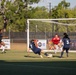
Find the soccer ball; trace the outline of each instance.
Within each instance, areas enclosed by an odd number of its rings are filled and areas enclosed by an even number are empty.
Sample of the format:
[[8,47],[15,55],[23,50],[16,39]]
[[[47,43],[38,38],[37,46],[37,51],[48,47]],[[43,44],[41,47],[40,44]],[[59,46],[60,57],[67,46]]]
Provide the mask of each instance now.
[[48,56],[48,58],[52,57],[52,54],[48,54],[47,58]]

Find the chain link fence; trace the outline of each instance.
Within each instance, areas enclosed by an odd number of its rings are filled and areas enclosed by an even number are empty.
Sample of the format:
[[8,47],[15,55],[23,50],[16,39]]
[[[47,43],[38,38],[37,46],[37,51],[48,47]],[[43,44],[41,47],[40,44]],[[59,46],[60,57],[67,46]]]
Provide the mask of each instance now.
[[[4,33],[4,36],[8,36],[8,38],[11,40],[11,43],[24,43],[27,44],[27,32],[10,32],[10,35],[9,35],[9,32]],[[30,32],[30,37],[29,37],[30,39],[46,39],[46,40],[51,39],[56,33],[46,32],[45,34],[44,32]],[[68,32],[68,34],[72,42],[72,44],[71,44],[71,49],[76,50],[76,32],[71,32],[70,33]],[[61,38],[63,37],[63,33],[58,33],[59,36],[60,36]],[[9,37],[10,36],[10,37]]]

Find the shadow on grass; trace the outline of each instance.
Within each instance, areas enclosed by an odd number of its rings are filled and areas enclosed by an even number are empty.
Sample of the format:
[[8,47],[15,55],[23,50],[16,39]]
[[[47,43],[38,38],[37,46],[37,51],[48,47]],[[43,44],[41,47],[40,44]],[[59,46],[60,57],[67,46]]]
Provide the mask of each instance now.
[[26,55],[23,57],[32,58],[37,58],[34,56]]
[[53,57],[55,57],[59,58],[61,57],[57,55],[53,55]]
[[76,75],[76,61],[52,61],[40,62],[36,61],[38,62],[29,61],[31,62],[27,61],[14,61],[13,59],[13,62],[11,62],[0,60],[0,75]]

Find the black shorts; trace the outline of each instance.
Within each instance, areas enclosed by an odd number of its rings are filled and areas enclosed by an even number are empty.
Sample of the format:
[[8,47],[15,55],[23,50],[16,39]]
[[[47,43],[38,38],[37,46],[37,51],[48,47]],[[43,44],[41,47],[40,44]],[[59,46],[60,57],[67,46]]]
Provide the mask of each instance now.
[[71,49],[69,47],[67,48],[63,47],[63,50],[67,50],[66,51],[68,54],[68,50]]
[[40,56],[41,52],[41,49],[40,48],[36,48],[34,51],[35,54],[39,54]]

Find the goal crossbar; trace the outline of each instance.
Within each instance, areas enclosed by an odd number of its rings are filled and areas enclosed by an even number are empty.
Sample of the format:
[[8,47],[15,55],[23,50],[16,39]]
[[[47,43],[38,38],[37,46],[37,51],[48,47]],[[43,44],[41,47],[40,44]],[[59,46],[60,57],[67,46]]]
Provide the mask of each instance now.
[[66,25],[73,26],[71,25],[75,26],[76,24],[72,24],[64,23],[52,21],[41,21],[43,22],[54,23],[55,24],[62,25]]
[[76,20],[76,18],[59,18],[55,19],[28,19],[26,20],[33,21],[48,21],[55,20],[53,21],[60,20]]

